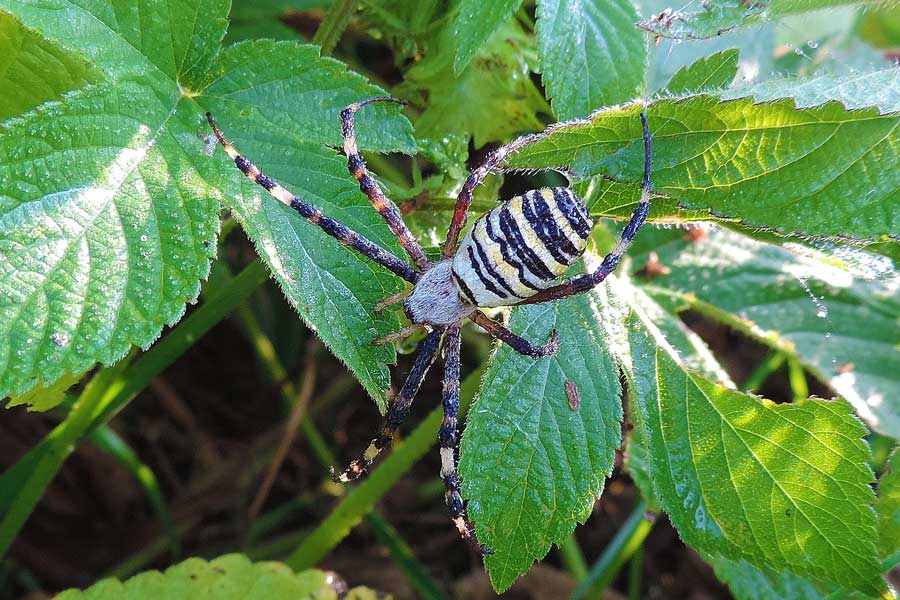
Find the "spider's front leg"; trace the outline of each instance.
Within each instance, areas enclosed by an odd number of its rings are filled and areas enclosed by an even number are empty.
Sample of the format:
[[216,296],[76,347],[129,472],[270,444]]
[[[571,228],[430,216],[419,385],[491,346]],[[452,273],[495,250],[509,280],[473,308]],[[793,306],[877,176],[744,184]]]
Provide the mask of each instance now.
[[458,324],[448,327],[445,340],[445,367],[442,398],[444,417],[439,433],[441,464],[441,477],[445,483],[446,491],[445,497],[451,519],[462,537],[468,542],[481,554],[492,554],[493,550],[485,547],[478,543],[476,536],[468,521],[465,502],[460,494],[461,480],[457,470],[458,458],[458,432],[457,419],[460,400],[460,328]]
[[426,337],[410,372],[399,393],[389,407],[380,433],[370,444],[362,454],[355,460],[339,475],[335,475],[334,479],[339,482],[347,482],[355,480],[366,471],[384,448],[390,443],[397,431],[408,415],[411,405],[428,371],[436,358],[440,346],[443,328],[436,328]]
[[420,275],[401,259],[338,221],[323,214],[320,210],[289,191],[272,178],[263,173],[256,165],[239,153],[235,146],[228,141],[217,125],[211,113],[207,112],[206,117],[219,143],[228,156],[233,160],[237,168],[249,179],[267,191],[272,197],[295,210],[298,214],[317,226],[323,231],[343,245],[351,248],[411,283],[418,281]]
[[419,270],[424,270],[429,266],[429,262],[422,248],[405,223],[398,208],[383,192],[377,182],[368,172],[365,162],[359,153],[355,133],[355,112],[369,104],[379,102],[390,102],[405,105],[404,101],[390,97],[374,97],[350,105],[340,113],[344,152],[348,160],[348,169],[353,177],[359,182],[361,191],[366,194],[375,209],[382,217],[410,258]]

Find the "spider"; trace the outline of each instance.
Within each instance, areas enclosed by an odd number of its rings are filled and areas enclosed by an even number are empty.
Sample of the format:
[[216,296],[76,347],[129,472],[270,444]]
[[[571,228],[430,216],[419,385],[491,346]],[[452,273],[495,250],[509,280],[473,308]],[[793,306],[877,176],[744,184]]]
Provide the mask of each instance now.
[[439,431],[441,470],[450,517],[462,537],[483,555],[493,551],[478,543],[460,492],[461,479],[457,472],[459,435],[457,428],[460,379],[460,327],[467,318],[493,337],[511,346],[517,352],[536,359],[554,354],[559,346],[555,329],[546,344],[534,346],[482,312],[479,308],[542,303],[582,293],[594,288],[612,273],[647,217],[650,205],[651,144],[646,115],[641,111],[644,157],[641,198],[618,242],[595,271],[555,283],[565,270],[583,254],[593,225],[584,202],[566,187],[535,189],[505,201],[479,217],[460,242],[475,188],[513,153],[542,138],[546,132],[523,136],[489,153],[480,166],[470,172],[459,193],[439,262],[431,262],[404,222],[399,211],[368,172],[355,141],[355,112],[374,102],[406,103],[392,97],[374,97],[350,105],[340,113],[343,147],[349,171],[407,253],[411,264],[328,216],[264,174],[229,143],[209,112],[205,114],[220,145],[247,177],[329,235],[412,284],[412,290],[385,299],[375,310],[400,302],[413,325],[373,343],[387,343],[424,327],[428,332],[404,384],[387,411],[381,431],[360,456],[335,479],[346,483],[362,475],[400,428],[427,373],[443,345],[444,371],[442,400],[444,417]]

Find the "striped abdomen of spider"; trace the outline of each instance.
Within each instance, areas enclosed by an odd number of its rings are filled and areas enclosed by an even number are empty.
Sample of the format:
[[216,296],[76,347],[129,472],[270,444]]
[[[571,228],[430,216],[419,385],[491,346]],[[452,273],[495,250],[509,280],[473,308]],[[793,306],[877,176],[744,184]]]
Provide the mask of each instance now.
[[389,298],[373,308],[377,311],[401,300],[413,326],[372,343],[386,343],[423,327],[429,331],[403,385],[389,407],[380,434],[336,479],[345,482],[359,478],[391,441],[406,417],[426,375],[443,347],[444,371],[442,403],[445,415],[439,432],[442,477],[446,488],[445,496],[450,515],[461,536],[482,554],[492,551],[479,545],[468,519],[457,470],[459,437],[457,427],[460,375],[460,326],[468,318],[493,337],[511,346],[517,352],[536,359],[556,353],[558,346],[555,331],[544,345],[533,345],[483,313],[478,308],[540,303],[589,291],[612,273],[647,217],[650,204],[650,136],[645,113],[640,113],[644,161],[641,199],[621,235],[620,240],[594,271],[559,282],[558,278],[583,254],[593,223],[583,202],[567,187],[533,190],[504,202],[480,217],[460,242],[475,188],[514,152],[542,138],[544,134],[523,136],[489,154],[482,164],[471,172],[459,193],[440,260],[432,263],[404,222],[400,213],[368,171],[355,142],[354,113],[371,102],[403,102],[382,96],[352,104],[341,112],[341,128],[349,171],[406,252],[409,263],[329,216],[271,179],[227,141],[208,112],[206,116],[220,144],[240,171],[278,200],[321,229],[326,234],[412,284],[412,290]]
[[494,307],[515,305],[552,286],[559,278],[584,252],[593,223],[583,202],[569,188],[546,188],[530,191],[506,201],[478,218],[461,242],[455,256],[434,265],[424,273],[404,303],[405,312],[414,324],[446,326],[472,316],[477,307]]

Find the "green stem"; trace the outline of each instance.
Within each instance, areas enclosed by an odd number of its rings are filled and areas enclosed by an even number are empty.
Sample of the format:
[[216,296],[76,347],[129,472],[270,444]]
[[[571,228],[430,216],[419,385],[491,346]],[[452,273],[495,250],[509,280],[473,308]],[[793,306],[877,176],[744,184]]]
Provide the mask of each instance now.
[[[365,480],[350,491],[332,512],[293,552],[285,562],[297,572],[313,566],[342,540],[411,467],[437,442],[437,433],[443,416],[441,407],[436,407],[389,456],[374,469]],[[461,412],[468,406],[477,390],[484,366],[467,376],[461,387]]]
[[608,587],[623,565],[641,545],[652,528],[654,521],[646,517],[647,502],[642,499],[638,503],[632,513],[591,568],[588,576],[571,596],[569,600],[579,600],[583,598],[600,598],[604,590]]
[[799,360],[794,355],[787,358],[788,363],[789,377],[790,384],[794,395],[794,402],[805,400],[809,397],[809,390],[805,372],[803,367]]
[[447,596],[441,591],[437,584],[428,573],[424,565],[417,559],[408,545],[396,530],[376,512],[372,511],[366,517],[368,523],[376,537],[388,550],[393,560],[405,574],[411,585],[419,594],[423,598],[427,600],[448,600]]
[[642,570],[643,556],[644,553],[643,545],[634,552],[629,565],[629,600],[639,600],[641,596]]
[[778,370],[785,361],[787,355],[780,351],[776,350],[771,352],[756,368],[747,378],[740,388],[744,391],[751,392],[758,390],[772,374]]
[[588,565],[573,533],[559,547],[560,554],[564,566],[578,582],[582,582],[587,578],[588,572]]
[[127,360],[117,365],[100,371],[88,384],[65,419],[0,478],[0,490],[4,490],[0,503],[0,514],[4,515],[0,527],[0,556],[4,555],[65,459],[108,403],[107,391],[122,387],[121,374],[127,365]]
[[334,49],[347,26],[354,11],[357,0],[335,0],[330,10],[321,23],[314,35],[312,42],[320,46],[324,55],[330,54]]
[[0,512],[3,516],[0,526],[0,556],[4,555],[49,484],[79,441],[112,418],[120,410],[157,375],[170,365],[211,328],[220,321],[267,279],[267,271],[260,262],[256,261],[203,302],[197,310],[168,333],[159,343],[130,363],[126,360],[98,372],[87,385],[64,420],[22,458],[0,477]]
[[142,461],[131,447],[115,432],[108,426],[104,424],[96,428],[89,437],[101,449],[115,458],[126,467],[144,491],[154,511],[162,524],[169,543],[169,549],[173,557],[177,557],[180,553],[180,542],[171,514],[165,501],[158,481],[152,469]]

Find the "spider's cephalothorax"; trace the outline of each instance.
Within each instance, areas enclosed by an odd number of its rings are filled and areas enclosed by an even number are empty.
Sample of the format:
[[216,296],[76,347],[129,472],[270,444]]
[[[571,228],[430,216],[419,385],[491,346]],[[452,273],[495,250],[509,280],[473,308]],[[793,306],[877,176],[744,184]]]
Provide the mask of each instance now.
[[[354,113],[371,102],[403,102],[380,96],[351,105],[341,112],[341,127],[349,170],[406,252],[412,265],[328,216],[265,175],[227,141],[208,112],[207,117],[220,144],[246,176],[329,235],[414,285],[403,305],[415,328],[425,327],[430,330],[404,384],[387,411],[382,430],[357,460],[336,478],[347,482],[360,476],[390,442],[407,415],[414,397],[440,350],[444,349],[443,420],[439,433],[442,477],[446,487],[446,500],[453,522],[462,536],[483,554],[491,551],[479,545],[468,521],[457,470],[458,452],[457,416],[459,404],[460,362],[460,326],[466,318],[520,353],[537,359],[555,353],[558,347],[555,332],[548,343],[534,346],[482,312],[478,308],[545,302],[588,291],[612,273],[647,217],[650,204],[650,136],[645,113],[640,112],[644,165],[641,197],[617,244],[594,271],[557,283],[557,278],[583,253],[593,224],[582,201],[567,188],[533,190],[508,200],[480,217],[460,243],[459,236],[465,225],[474,189],[514,152],[543,137],[543,133],[521,137],[489,154],[481,166],[471,172],[461,189],[445,241],[442,260],[431,263],[395,207],[368,172],[355,142]],[[399,294],[375,307],[375,311],[402,298]]]

